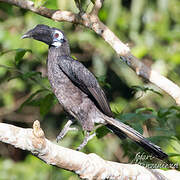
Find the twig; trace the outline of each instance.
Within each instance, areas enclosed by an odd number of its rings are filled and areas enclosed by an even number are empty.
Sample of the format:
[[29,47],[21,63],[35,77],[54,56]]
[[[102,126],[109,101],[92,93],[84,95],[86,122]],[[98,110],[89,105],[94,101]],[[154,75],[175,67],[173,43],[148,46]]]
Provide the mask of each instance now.
[[38,14],[45,17],[52,19],[52,20],[61,22],[62,21],[70,22],[76,24],[80,24],[84,26],[93,30],[94,31],[104,39],[115,51],[120,58],[130,67],[136,72],[136,74],[148,80],[163,90],[171,96],[176,101],[177,105],[180,105],[180,88],[174,83],[165,77],[156,72],[152,70],[131,54],[129,47],[119,40],[119,38],[106,26],[100,21],[97,14],[102,5],[103,0],[96,0],[95,3],[94,7],[90,14],[85,13],[81,14],[82,13],[76,14],[68,11],[54,10],[43,7],[36,8],[33,2],[28,0],[0,0],[0,2],[3,2],[18,6],[19,7],[29,10]]
[[45,138],[43,130],[40,127],[40,123],[36,120],[33,125],[33,129],[28,128],[28,129],[18,127],[4,123],[0,123],[0,141],[10,144],[18,148],[29,151],[35,155],[46,163],[52,165],[71,171],[73,171],[77,174],[83,179],[93,180],[94,179],[100,180],[105,179],[154,179],[152,180],[161,179],[166,179],[166,178],[174,180],[180,178],[180,172],[173,170],[164,171],[162,170],[151,170],[136,164],[126,164],[118,163],[110,161],[107,161],[92,153],[88,155],[77,151],[62,147],[52,143],[52,142]]
[[81,5],[81,1],[79,0],[74,0],[77,8],[79,9],[79,13],[84,13]]
[[[44,89],[51,92],[51,89],[45,86],[39,81],[35,78],[33,77],[32,77],[27,78],[32,81],[34,83],[39,84],[39,86],[40,86]],[[2,64],[0,64],[0,67],[6,68],[7,69],[12,70],[19,73],[19,74],[23,74],[22,75],[26,73],[27,72],[25,72],[14,67],[7,66]]]
[[99,16],[98,15],[99,11],[101,8],[103,4],[104,0],[96,0],[94,4],[94,6],[90,14],[93,15]]

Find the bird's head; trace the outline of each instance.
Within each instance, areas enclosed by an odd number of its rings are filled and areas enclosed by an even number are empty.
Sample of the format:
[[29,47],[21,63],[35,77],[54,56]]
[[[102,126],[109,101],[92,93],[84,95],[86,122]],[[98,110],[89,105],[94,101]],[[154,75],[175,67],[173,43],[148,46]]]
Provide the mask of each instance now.
[[61,46],[68,41],[67,40],[67,39],[62,31],[56,28],[52,28],[46,25],[38,24],[40,25],[38,25],[34,28],[30,30],[22,36],[23,40],[25,38],[32,38],[36,40],[41,41],[49,45],[49,46],[53,46],[57,48]]

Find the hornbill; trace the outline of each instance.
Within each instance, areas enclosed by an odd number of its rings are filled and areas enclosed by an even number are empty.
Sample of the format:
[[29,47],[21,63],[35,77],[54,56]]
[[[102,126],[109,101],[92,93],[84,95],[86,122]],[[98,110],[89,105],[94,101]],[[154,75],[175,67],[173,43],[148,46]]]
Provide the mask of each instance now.
[[108,102],[105,94],[95,77],[83,64],[76,60],[71,57],[70,53],[70,49],[68,41],[64,33],[60,30],[56,28],[45,25],[39,24],[34,28],[30,30],[21,37],[24,38],[32,38],[36,40],[41,41],[45,43],[49,46],[47,62],[48,77],[53,91],[59,102],[67,113],[68,113],[70,118],[66,124],[63,129],[57,137],[57,140],[60,140],[67,133],[75,119],[80,123],[83,129],[86,133],[83,143],[78,147],[78,151],[79,150],[84,147],[87,143],[94,135],[89,133],[94,130],[95,123],[102,124],[108,128],[121,138],[125,138],[127,137],[141,146],[146,150],[151,153],[159,159],[163,159],[167,157],[167,154],[162,151],[160,147],[152,143],[145,138],[138,132],[132,128],[125,124],[113,118],[113,115]]

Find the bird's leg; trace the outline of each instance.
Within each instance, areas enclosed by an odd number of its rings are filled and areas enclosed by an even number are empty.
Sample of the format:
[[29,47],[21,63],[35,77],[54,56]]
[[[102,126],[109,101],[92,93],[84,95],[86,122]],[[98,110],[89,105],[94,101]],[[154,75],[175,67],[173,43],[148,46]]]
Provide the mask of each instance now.
[[71,120],[67,120],[69,121],[67,122],[62,130],[59,134],[56,139],[57,142],[63,138],[67,133],[68,131],[73,130],[77,130],[77,128],[73,127],[75,128],[71,128],[69,127],[73,124],[73,120],[69,119]]
[[88,142],[88,141],[92,139],[96,134],[95,132],[92,134],[89,133],[91,132],[86,132],[86,133],[85,137],[83,141],[76,150],[78,151],[82,149],[83,147],[84,149],[84,147]]

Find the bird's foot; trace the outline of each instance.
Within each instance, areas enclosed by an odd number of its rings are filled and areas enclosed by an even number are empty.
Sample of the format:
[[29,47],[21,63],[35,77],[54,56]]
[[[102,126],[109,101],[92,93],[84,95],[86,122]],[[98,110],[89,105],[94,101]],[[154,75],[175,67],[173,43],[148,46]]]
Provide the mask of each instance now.
[[89,142],[88,141],[92,139],[96,134],[95,132],[92,134],[91,134],[88,132],[87,132],[83,141],[82,144],[80,144],[78,148],[75,150],[79,151],[83,148],[85,147],[83,146],[87,146],[85,145]]
[[78,130],[78,129],[74,127],[73,128],[69,127],[72,125],[73,121],[72,120],[68,120],[68,121],[65,125],[63,129],[59,134],[56,139],[57,143],[59,141],[66,135],[68,131],[73,130]]

